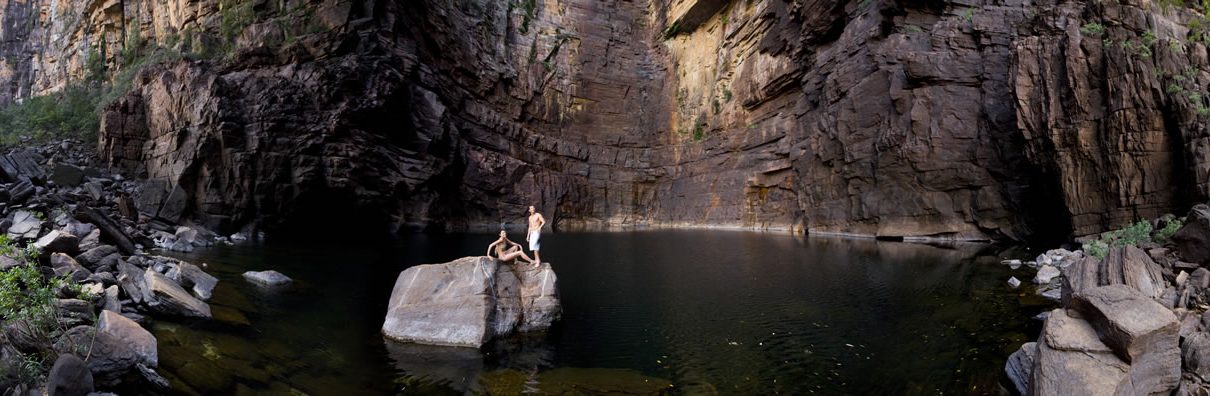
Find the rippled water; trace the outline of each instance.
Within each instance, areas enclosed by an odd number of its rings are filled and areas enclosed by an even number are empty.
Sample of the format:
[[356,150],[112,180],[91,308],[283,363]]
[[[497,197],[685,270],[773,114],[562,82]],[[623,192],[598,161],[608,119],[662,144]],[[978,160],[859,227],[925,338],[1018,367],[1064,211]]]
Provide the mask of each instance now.
[[[1025,279],[1028,272],[1000,265],[996,250],[978,244],[944,248],[914,244],[790,236],[782,234],[722,231],[646,231],[621,233],[566,233],[543,236],[543,259],[552,262],[560,278],[565,318],[546,335],[495,343],[481,350],[394,344],[378,335],[391,289],[399,271],[416,264],[448,261],[462,256],[482,254],[492,235],[408,235],[395,242],[373,245],[320,244],[300,245],[267,244],[212,248],[182,257],[208,266],[222,281],[212,302],[221,320],[214,322],[158,322],[150,327],[160,341],[162,371],[183,393],[286,393],[300,391],[312,394],[475,393],[589,393],[758,394],[785,393],[1003,394],[1002,366],[1008,354],[1038,331],[1030,317],[1045,308],[1028,290],[1010,291],[1004,282],[1011,274]],[[276,269],[297,280],[285,290],[263,290],[241,280],[242,271]]]

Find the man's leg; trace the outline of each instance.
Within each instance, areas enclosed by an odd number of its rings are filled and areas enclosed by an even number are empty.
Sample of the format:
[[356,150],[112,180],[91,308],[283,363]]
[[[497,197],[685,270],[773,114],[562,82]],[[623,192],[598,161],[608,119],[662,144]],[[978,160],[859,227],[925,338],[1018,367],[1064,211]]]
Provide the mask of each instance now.
[[536,267],[540,266],[541,261],[540,256],[539,250],[534,250],[533,253],[534,257],[534,261],[533,262],[535,266]]

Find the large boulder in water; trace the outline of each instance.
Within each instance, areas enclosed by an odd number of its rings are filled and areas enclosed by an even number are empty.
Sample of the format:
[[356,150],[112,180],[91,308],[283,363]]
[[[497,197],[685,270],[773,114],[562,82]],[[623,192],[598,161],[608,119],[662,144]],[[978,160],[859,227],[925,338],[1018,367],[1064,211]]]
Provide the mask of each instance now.
[[514,333],[544,330],[560,317],[561,309],[557,289],[557,277],[547,262],[535,269],[524,264],[504,265],[489,256],[463,258],[449,263],[415,266],[404,271],[399,275],[392,294],[383,328],[384,335],[393,340],[425,344],[478,347],[495,337]]

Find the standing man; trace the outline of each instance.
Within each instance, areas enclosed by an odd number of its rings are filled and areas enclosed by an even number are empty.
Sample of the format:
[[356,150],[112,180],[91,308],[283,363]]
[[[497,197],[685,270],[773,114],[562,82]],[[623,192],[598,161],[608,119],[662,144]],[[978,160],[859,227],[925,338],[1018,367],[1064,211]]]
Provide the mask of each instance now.
[[541,230],[547,222],[541,214],[537,212],[534,206],[529,206],[528,211],[529,215],[528,220],[528,230],[526,235],[526,239],[529,244],[529,248],[533,253],[536,267],[540,265],[541,261],[539,253],[540,247],[539,239]]

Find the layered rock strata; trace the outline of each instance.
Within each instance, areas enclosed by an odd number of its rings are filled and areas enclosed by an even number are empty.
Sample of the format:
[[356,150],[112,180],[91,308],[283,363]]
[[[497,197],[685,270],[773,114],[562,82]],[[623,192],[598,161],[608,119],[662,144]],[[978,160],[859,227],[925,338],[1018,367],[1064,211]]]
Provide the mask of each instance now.
[[[464,229],[518,219],[532,203],[563,228],[630,226],[726,226],[916,238],[989,239],[1086,235],[1176,210],[1208,197],[1205,171],[1207,58],[1199,11],[1144,2],[902,2],[656,0],[643,2],[374,2],[330,0],[318,2],[254,2],[251,19],[241,26],[232,55],[216,60],[184,60],[146,69],[135,80],[131,92],[106,109],[99,147],[109,165],[164,182],[140,210],[155,216],[200,218],[206,225],[230,230],[251,222],[286,230],[291,220],[331,205],[356,208],[323,221],[369,223],[389,232],[408,227]],[[46,2],[8,2],[6,18],[31,23],[4,27],[5,39],[77,30],[56,27],[57,15],[76,15],[110,33],[121,19],[149,43],[183,50],[182,36],[218,36],[232,12],[215,1],[162,5],[127,0],[104,11],[60,1],[48,18]],[[22,53],[38,54],[6,73],[13,97],[52,90],[63,75],[84,75],[78,66],[56,75],[48,66],[70,64],[64,50],[82,39],[62,35]],[[280,27],[285,20],[313,26],[301,35]]]

